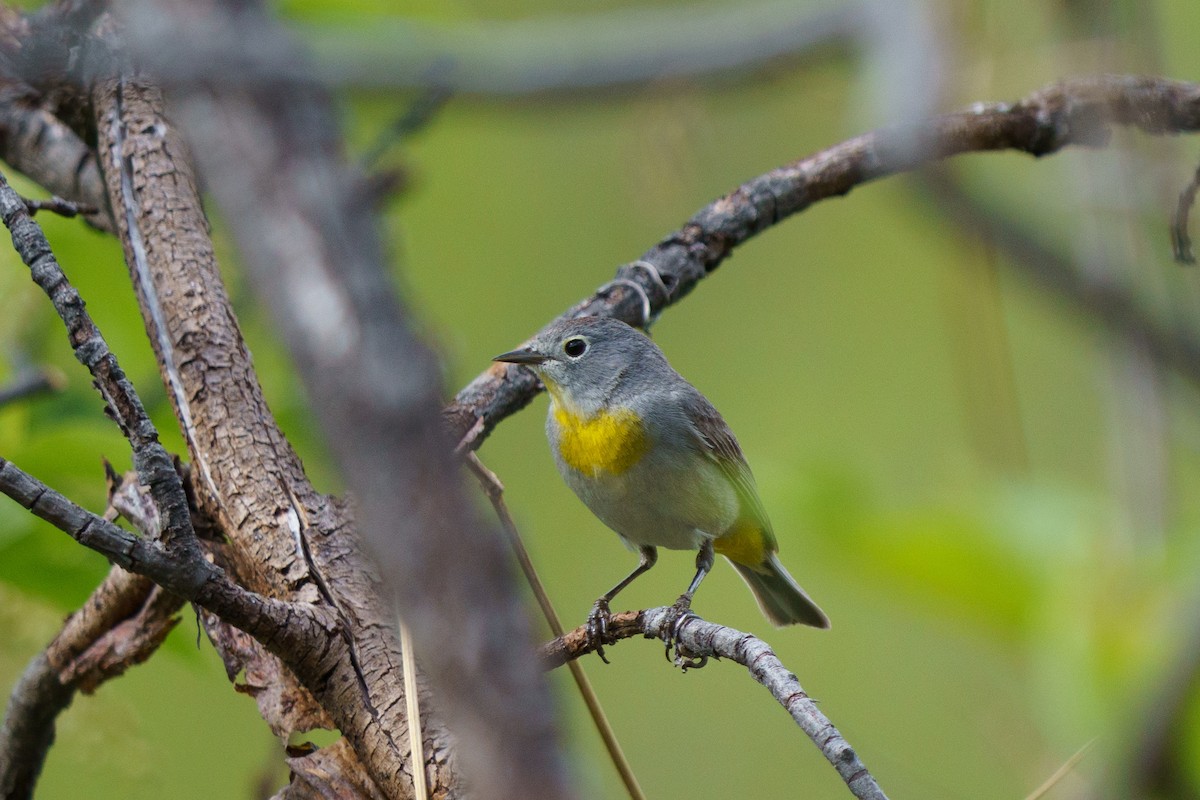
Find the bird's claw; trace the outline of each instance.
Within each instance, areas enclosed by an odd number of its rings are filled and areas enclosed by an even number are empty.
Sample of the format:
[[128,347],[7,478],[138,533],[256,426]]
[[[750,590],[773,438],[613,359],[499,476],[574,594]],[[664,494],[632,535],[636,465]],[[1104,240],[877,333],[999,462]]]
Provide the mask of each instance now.
[[606,657],[603,646],[607,637],[611,613],[608,600],[600,598],[595,603],[587,618],[585,628],[588,643],[605,664],[610,663]]
[[662,627],[662,638],[665,644],[665,658],[685,672],[689,669],[698,669],[704,667],[708,660],[707,656],[695,656],[683,648],[680,638],[683,628],[690,619],[698,618],[690,609],[691,597],[686,594],[680,597],[675,604],[668,608],[666,618]]

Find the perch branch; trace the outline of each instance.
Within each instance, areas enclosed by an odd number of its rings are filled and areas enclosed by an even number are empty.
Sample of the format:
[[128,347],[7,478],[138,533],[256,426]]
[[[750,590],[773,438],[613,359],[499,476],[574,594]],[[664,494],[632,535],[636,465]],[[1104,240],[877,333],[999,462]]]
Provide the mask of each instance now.
[[[639,284],[641,293],[624,283],[592,295],[565,312],[564,317],[605,314],[639,326],[648,323],[641,310],[643,296],[649,300],[652,317],[687,294],[745,241],[819,201],[844,195],[859,185],[963,153],[1012,150],[1043,157],[1069,146],[1106,146],[1113,126],[1126,126],[1157,135],[1200,131],[1200,85],[1150,77],[1106,76],[1068,80],[1045,88],[1016,103],[980,103],[965,111],[939,116],[924,122],[867,133],[761,175],[700,210],[690,220],[639,258],[654,265],[664,285],[660,287],[646,270],[623,265],[616,277]],[[496,363],[459,392],[443,412],[453,439],[460,442],[474,429],[468,448],[476,449],[499,421],[528,404],[542,387],[528,369]]]
[[[677,628],[677,635],[682,648],[690,657],[699,659],[716,658],[727,659],[745,667],[756,681],[763,685],[832,764],[855,797],[865,800],[887,800],[885,795],[854,750],[801,686],[795,674],[788,670],[765,642],[750,634],[707,621],[693,615]],[[611,645],[622,639],[638,636],[661,639],[666,631],[669,607],[662,607],[634,612],[623,612],[612,615],[604,645]],[[554,668],[593,651],[585,626],[581,626],[541,646],[541,654],[545,667]]]

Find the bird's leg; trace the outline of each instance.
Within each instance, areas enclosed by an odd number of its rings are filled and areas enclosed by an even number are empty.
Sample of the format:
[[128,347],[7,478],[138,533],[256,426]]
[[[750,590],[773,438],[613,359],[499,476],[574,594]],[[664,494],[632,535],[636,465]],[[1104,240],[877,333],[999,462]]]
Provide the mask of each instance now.
[[[711,569],[714,563],[714,555],[712,539],[704,538],[696,557],[696,573],[688,588],[668,610],[663,626],[663,637],[666,647],[666,657],[684,669],[703,667],[708,658],[693,659],[682,652],[679,645],[679,634],[688,617],[693,616],[690,607],[694,594],[701,582]],[[672,647],[675,651],[675,657],[671,658]]]
[[[640,558],[639,565],[626,577],[597,600],[587,618],[586,629],[588,642],[603,661],[609,663],[604,654],[603,644],[607,635],[611,614],[609,605],[611,600],[634,580],[655,565],[657,558],[657,549],[652,546],[641,546],[639,550]],[[710,565],[712,560],[710,552]]]

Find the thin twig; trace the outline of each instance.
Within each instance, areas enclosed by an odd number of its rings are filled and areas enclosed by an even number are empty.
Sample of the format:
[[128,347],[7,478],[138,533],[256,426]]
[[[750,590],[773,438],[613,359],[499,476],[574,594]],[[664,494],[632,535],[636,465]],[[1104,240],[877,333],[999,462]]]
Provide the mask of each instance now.
[[67,200],[57,196],[52,196],[51,198],[40,200],[25,198],[25,205],[31,216],[40,211],[47,211],[69,219],[81,214],[86,215],[94,215],[98,213],[98,209],[93,205]]
[[412,772],[414,800],[428,800],[429,794],[425,771],[425,756],[421,726],[418,679],[412,638],[407,626],[401,619],[398,623],[401,651],[402,671],[405,695],[407,731],[410,750],[410,763]]
[[[504,487],[496,474],[486,467],[474,452],[467,452],[466,462],[492,504],[499,518],[507,540],[533,593],[553,635],[559,639],[565,634],[560,620],[534,566],[513,519],[503,498]],[[595,726],[602,739],[611,760],[632,800],[645,800],[645,796],[595,691],[580,663],[573,659],[566,663]]]
[[[854,750],[801,686],[795,674],[786,668],[766,643],[751,634],[706,621],[693,615],[675,626],[667,606],[639,611],[614,614],[610,621],[606,642],[639,636],[661,640],[666,630],[671,630],[687,655],[695,659],[718,658],[733,661],[747,668],[754,679],[764,686],[831,763],[854,795],[861,800],[886,800],[886,796]],[[594,650],[596,644],[589,639],[585,625],[545,644],[541,649],[544,664],[549,668],[568,663]]]
[[388,150],[395,145],[402,143],[416,133],[427,127],[436,115],[445,105],[454,94],[447,86],[437,82],[435,75],[430,86],[423,91],[419,95],[402,114],[381,133],[362,158],[362,163],[365,171],[372,169]]
[[1040,785],[1027,796],[1024,800],[1039,800],[1043,797],[1069,773],[1073,770],[1076,765],[1080,762],[1097,740],[1093,738],[1087,742],[1081,747],[1061,765]]
[[1188,230],[1188,219],[1195,202],[1197,192],[1200,188],[1200,166],[1198,166],[1191,180],[1181,193],[1175,211],[1170,229],[1173,253],[1176,261],[1181,264],[1190,265],[1195,263],[1191,240]]

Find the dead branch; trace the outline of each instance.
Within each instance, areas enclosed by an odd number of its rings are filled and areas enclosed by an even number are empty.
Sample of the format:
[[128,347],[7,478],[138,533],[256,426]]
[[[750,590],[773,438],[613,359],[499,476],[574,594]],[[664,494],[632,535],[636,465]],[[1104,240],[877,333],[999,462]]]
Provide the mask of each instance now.
[[181,561],[178,552],[170,552],[158,542],[137,536],[82,508],[5,459],[0,458],[0,491],[40,518],[48,522],[127,571],[146,576],[169,591],[212,611],[223,619],[263,641],[271,642],[272,651],[286,654],[287,660],[299,664],[309,660],[322,658],[322,654],[301,652],[295,648],[307,648],[312,641],[330,640],[330,623],[326,615],[311,607],[286,603],[256,595],[236,585],[217,567],[201,557]]
[[[273,730],[304,730],[322,723],[321,708],[354,746],[341,751],[346,778],[374,780],[385,794],[404,797],[411,793],[407,744],[391,734],[404,728],[404,696],[398,685],[377,676],[399,674],[400,658],[389,604],[382,602],[377,575],[360,551],[348,507],[314,491],[299,459],[279,430],[264,398],[218,269],[187,149],[174,122],[166,118],[158,89],[139,79],[101,81],[93,91],[102,170],[148,333],[192,459],[194,496],[201,511],[218,522],[228,546],[221,549],[223,560],[245,586],[268,595],[318,605],[337,614],[342,634],[331,644],[327,660],[303,665],[276,659],[272,648],[232,630],[207,628],[230,673],[259,676],[273,689],[254,695]],[[444,726],[433,716],[425,723],[427,768],[435,796],[445,796],[457,786]],[[305,649],[324,648],[328,644],[317,638]],[[290,712],[299,706],[312,711],[298,716]]]
[[[179,619],[175,616],[184,601],[158,587],[149,579],[114,566],[85,604],[67,619],[58,635],[28,666],[10,696],[0,734],[0,796],[10,800],[31,797],[48,749],[53,742],[57,715],[69,705],[76,691],[92,692],[105,681],[124,673],[128,668],[150,657]],[[104,519],[113,520],[120,509],[144,536],[160,528],[156,510],[144,487],[137,486],[135,474],[132,480],[110,481],[110,507]]]

